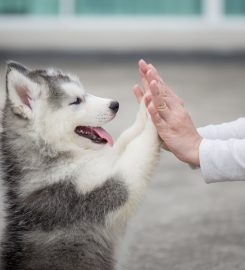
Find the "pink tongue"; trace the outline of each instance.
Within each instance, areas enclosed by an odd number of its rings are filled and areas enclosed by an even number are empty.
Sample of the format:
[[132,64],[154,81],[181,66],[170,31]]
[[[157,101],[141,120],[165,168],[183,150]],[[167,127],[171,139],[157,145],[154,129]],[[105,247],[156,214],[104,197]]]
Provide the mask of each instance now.
[[103,128],[99,127],[93,127],[93,130],[102,138],[106,140],[107,140],[107,142],[111,145],[109,146],[113,146],[113,142],[114,144],[112,136],[106,131]]

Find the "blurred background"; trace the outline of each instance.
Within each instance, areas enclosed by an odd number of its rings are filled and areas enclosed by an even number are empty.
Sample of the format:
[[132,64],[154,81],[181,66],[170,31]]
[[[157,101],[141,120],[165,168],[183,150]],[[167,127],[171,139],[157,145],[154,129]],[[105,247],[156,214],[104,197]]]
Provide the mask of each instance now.
[[[155,65],[166,81],[184,101],[197,126],[230,121],[245,115],[245,0],[0,0],[0,102],[3,107],[5,87],[5,61],[9,59],[19,61],[33,68],[53,66],[78,74],[86,88],[94,94],[119,99],[120,109],[117,118],[106,127],[116,137],[134,121],[138,107],[131,90],[132,86],[139,81],[137,62],[141,57]],[[245,269],[244,255],[245,251],[245,183],[239,182],[206,185],[199,170],[192,170],[186,165],[178,161],[169,153],[162,151],[160,164],[136,216],[131,220],[119,259],[118,265],[121,269],[142,270],[148,269],[165,270],[216,270]]]
[[79,51],[84,50],[100,52],[115,52],[119,53],[143,50],[153,51],[174,50],[218,50],[243,50],[244,44],[244,19],[245,7],[244,0],[99,0],[0,0],[0,33],[1,39],[0,48],[7,51],[11,49],[24,50],[30,50]]

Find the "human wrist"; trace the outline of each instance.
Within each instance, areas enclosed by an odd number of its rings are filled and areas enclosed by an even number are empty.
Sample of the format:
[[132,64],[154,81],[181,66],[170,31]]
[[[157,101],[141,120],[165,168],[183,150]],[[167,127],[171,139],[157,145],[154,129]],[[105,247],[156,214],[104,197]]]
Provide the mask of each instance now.
[[183,160],[184,162],[189,164],[190,166],[195,167],[200,167],[199,150],[200,145],[203,138],[198,134],[198,136],[194,137],[196,138],[192,140],[192,145],[191,143],[190,151],[188,151],[184,159]]

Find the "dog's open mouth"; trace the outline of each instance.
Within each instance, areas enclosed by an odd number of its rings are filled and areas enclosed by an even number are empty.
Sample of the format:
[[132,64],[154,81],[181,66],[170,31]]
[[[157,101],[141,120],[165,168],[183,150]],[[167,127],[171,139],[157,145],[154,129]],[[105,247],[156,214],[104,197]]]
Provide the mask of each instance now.
[[104,144],[109,143],[112,147],[113,143],[113,139],[111,135],[106,131],[103,128],[99,127],[78,126],[77,126],[74,132],[80,136],[90,139],[93,142],[99,144]]

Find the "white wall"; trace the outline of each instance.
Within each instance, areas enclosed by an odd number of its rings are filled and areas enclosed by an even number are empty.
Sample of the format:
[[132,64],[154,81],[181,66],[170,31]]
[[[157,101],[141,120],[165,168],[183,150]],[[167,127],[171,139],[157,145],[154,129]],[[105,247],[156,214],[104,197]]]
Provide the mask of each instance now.
[[245,17],[225,17],[223,14],[223,0],[204,0],[204,12],[202,16],[198,17],[128,17],[73,17],[74,1],[61,0],[60,16],[58,18],[42,17],[4,17],[0,18],[0,49],[9,50],[15,49],[22,50],[38,49],[47,50],[80,50],[121,51],[148,50],[220,50],[226,51],[233,50],[245,50]]

